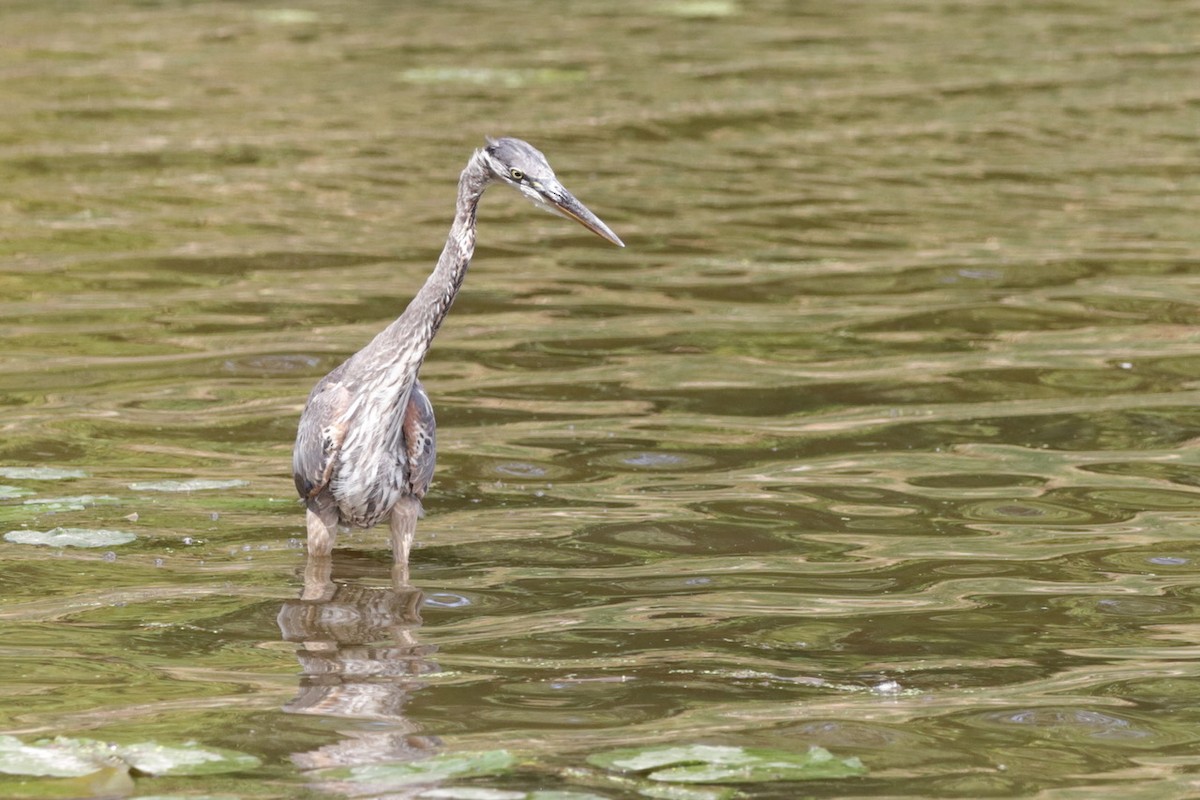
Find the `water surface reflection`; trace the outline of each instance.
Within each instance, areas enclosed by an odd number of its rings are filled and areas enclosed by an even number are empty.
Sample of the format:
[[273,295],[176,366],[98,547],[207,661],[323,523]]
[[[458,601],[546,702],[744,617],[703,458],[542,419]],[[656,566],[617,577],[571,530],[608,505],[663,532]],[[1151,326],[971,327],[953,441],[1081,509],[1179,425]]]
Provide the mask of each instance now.
[[301,598],[283,602],[277,621],[284,641],[297,644],[296,655],[301,667],[299,693],[282,708],[287,714],[307,714],[383,723],[343,732],[345,738],[310,751],[291,755],[294,763],[305,770],[415,759],[433,753],[440,744],[436,736],[422,735],[417,724],[408,719],[404,710],[413,693],[422,689],[426,676],[440,671],[433,659],[437,647],[421,644],[416,634],[422,624],[421,611],[423,592],[407,583],[405,571],[398,571],[391,587],[371,587],[333,578],[333,558],[313,556],[305,561]]

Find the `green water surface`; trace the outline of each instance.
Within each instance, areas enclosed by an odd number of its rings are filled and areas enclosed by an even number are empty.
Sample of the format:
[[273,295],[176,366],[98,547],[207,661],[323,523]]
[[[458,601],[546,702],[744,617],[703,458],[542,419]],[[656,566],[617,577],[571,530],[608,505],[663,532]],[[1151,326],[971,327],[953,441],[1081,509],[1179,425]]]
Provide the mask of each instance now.
[[[92,548],[0,541],[0,734],[223,747],[259,758],[260,767],[215,776],[136,776],[88,796],[542,798],[724,797],[1165,798],[1200,794],[1200,330],[1200,6],[1186,2],[786,2],[323,2],[9,2],[0,8],[0,530],[133,533]],[[562,180],[628,243],[621,251],[497,188],[482,202],[476,262],[422,372],[438,413],[440,454],[407,587],[391,585],[386,530],[344,533],[328,575],[305,568],[303,514],[292,489],[289,451],[309,387],[397,315],[435,262],[451,215],[457,173],[486,135],[521,135],[546,152]],[[613,768],[612,751],[699,746],[859,760],[842,774],[683,785]],[[467,766],[409,785],[378,765],[396,762]],[[52,791],[44,778],[4,784],[14,798]]]

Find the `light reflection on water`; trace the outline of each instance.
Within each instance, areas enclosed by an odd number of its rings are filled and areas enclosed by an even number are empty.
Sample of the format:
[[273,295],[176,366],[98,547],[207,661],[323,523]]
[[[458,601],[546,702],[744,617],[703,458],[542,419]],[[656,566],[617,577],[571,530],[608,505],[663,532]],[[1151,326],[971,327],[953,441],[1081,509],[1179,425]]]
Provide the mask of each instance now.
[[[134,531],[130,545],[55,549],[0,542],[0,698],[0,733],[199,741],[260,754],[277,766],[233,784],[248,794],[265,775],[300,786],[304,769],[391,754],[511,747],[538,763],[503,786],[581,788],[562,776],[600,748],[666,742],[827,748],[868,764],[867,778],[804,786],[809,796],[1130,795],[1130,779],[1154,798],[1194,793],[1197,517],[1200,343],[1197,333],[1197,96],[1187,10],[1168,4],[796,7],[749,3],[606,7],[545,27],[535,6],[400,10],[350,3],[292,16],[213,6],[44,9],[20,4],[7,14],[13,47],[0,48],[0,93],[8,110],[0,139],[0,258],[1,530],[67,528]],[[288,475],[294,424],[310,384],[397,314],[438,254],[458,168],[486,133],[526,135],[631,246],[614,253],[495,190],[482,204],[478,260],[422,374],[438,408],[440,463],[406,594],[391,587],[383,532],[345,534],[332,572],[348,615],[389,620],[346,639],[279,635],[303,583],[302,518]],[[796,797],[795,786],[758,786],[752,797]],[[323,654],[351,650],[340,673]]]

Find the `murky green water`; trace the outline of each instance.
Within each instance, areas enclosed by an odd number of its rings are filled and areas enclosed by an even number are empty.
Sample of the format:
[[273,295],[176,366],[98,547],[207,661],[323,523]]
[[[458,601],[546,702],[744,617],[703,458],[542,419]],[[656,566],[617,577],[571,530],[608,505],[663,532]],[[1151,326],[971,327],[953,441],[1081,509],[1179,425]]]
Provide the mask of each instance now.
[[[466,751],[509,750],[522,765],[501,775],[445,781],[442,786],[635,797],[648,783],[618,783],[586,757],[616,747],[707,744],[805,751],[814,744],[865,764],[865,777],[742,785],[745,797],[1174,797],[1200,792],[1198,619],[1200,374],[1200,8],[1184,2],[902,3],[679,2],[551,5],[511,0],[503,4],[5,3],[0,16],[0,530],[102,529],[136,533],[135,542],[89,549],[0,542],[0,734],[197,743],[257,755],[261,769],[210,778],[142,778],[115,794],[319,798],[354,792],[314,770]],[[311,384],[396,315],[431,267],[445,237],[458,170],[486,134],[523,135],[547,153],[564,181],[630,244],[621,252],[497,189],[483,202],[477,261],[422,374],[439,413],[440,463],[412,564],[415,592],[389,588],[386,531],[345,534],[320,597],[301,602],[303,518],[289,478],[293,427]]]

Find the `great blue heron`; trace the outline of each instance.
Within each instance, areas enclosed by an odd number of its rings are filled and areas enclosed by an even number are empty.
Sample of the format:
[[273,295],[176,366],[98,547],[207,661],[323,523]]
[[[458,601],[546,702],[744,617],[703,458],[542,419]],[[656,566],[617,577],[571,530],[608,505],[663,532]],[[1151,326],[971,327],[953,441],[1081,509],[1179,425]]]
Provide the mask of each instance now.
[[293,459],[294,482],[306,506],[308,554],[326,558],[333,549],[338,523],[368,528],[389,517],[394,560],[405,569],[417,519],[434,471],[436,454],[434,409],[417,375],[434,337],[464,280],[475,247],[477,206],[486,187],[496,180],[514,187],[539,207],[574,220],[615,245],[625,246],[609,228],[561,185],[542,153],[521,139],[500,138],[475,151],[460,176],[455,217],[437,266],[402,314],[363,348],[320,380],[311,392],[298,426]]

